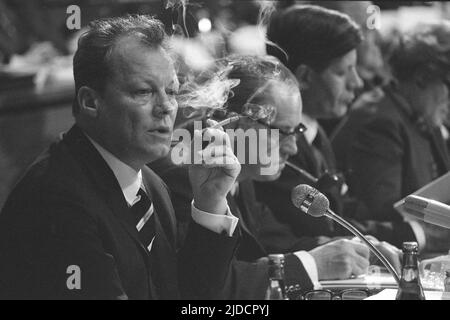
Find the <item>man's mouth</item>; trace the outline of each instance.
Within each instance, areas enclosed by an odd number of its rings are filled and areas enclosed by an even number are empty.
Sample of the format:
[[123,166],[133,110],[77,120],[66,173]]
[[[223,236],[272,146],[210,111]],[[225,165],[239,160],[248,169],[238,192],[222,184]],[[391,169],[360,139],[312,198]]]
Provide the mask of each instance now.
[[163,135],[167,134],[170,134],[171,132],[171,128],[169,127],[160,127],[153,129],[149,130],[149,132],[154,133],[165,134]]

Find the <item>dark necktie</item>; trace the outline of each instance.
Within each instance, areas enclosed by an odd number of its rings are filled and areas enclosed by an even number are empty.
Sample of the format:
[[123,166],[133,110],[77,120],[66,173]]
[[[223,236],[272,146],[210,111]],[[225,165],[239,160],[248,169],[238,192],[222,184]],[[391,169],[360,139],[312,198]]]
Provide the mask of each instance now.
[[320,177],[323,173],[329,169],[328,166],[327,161],[325,157],[323,144],[322,139],[320,132],[318,132],[311,146],[314,158],[316,162],[316,170],[317,170],[316,174]]
[[141,188],[136,195],[140,197],[140,200],[131,207],[131,211],[133,215],[135,223],[136,228],[138,231],[140,240],[146,248],[150,251],[152,242],[155,236],[155,232],[154,209],[153,204],[143,189]]

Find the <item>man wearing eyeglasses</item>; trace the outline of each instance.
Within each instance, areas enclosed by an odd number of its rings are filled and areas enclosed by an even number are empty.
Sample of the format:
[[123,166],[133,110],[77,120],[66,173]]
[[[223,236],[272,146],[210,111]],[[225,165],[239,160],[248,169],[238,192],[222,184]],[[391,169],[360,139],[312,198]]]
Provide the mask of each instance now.
[[[238,229],[242,236],[227,284],[222,293],[223,299],[263,299],[269,282],[268,275],[268,262],[267,255],[275,252],[269,252],[260,240],[262,231],[267,232],[278,231],[284,227],[275,220],[269,208],[256,200],[253,183],[257,180],[263,181],[276,179],[280,174],[288,157],[297,152],[296,137],[304,128],[301,122],[302,101],[294,76],[273,57],[253,57],[240,56],[229,58],[234,68],[229,75],[229,79],[240,79],[240,84],[233,89],[234,95],[228,101],[228,111],[243,115],[237,123],[230,124],[226,129],[243,130],[248,133],[255,132],[255,136],[250,135],[245,144],[246,158],[241,160],[241,171],[234,187],[226,197],[232,213],[240,220]],[[366,246],[359,243],[344,239],[332,242],[307,252],[304,248],[311,247],[309,238],[297,238],[290,252],[286,254],[285,267],[285,277],[287,288],[309,290],[317,286],[318,279],[343,279],[364,273],[369,265],[369,252]],[[176,212],[181,212],[188,207],[193,189],[189,186],[188,172],[185,167],[175,167],[169,157],[164,160],[152,163],[151,167],[161,176],[171,189]],[[267,109],[273,108],[275,112],[270,116],[263,118],[248,114],[248,107]],[[276,171],[270,174],[264,174],[265,169],[275,165]],[[179,221],[190,224],[190,217],[177,217]],[[232,139],[235,144],[235,154],[239,153],[238,140]],[[268,153],[260,152],[263,148]],[[257,161],[250,161],[251,157]]]

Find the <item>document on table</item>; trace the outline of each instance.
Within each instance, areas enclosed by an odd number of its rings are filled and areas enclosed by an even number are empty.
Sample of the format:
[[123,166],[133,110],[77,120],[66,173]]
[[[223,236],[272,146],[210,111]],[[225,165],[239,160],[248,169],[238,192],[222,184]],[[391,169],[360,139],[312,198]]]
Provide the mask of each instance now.
[[[450,188],[450,172],[433,181],[411,194],[422,197],[428,199],[434,200],[442,203],[443,207],[450,208],[450,207],[445,205],[450,203],[450,194],[448,191]],[[394,204],[394,208],[407,219],[415,219],[419,218],[420,221],[423,217],[423,215],[417,216],[417,213],[412,210],[408,210],[405,206],[405,198],[404,198]],[[450,209],[448,213],[450,216]]]
[[[397,289],[386,289],[376,294],[371,296],[365,299],[366,300],[395,300],[397,292]],[[426,300],[450,300],[450,294],[449,292],[429,291],[424,291]]]
[[373,289],[394,288],[398,288],[395,279],[390,274],[386,272],[380,273],[371,273],[361,276],[350,279],[343,280],[320,281],[321,286],[325,289],[330,288],[366,288]]

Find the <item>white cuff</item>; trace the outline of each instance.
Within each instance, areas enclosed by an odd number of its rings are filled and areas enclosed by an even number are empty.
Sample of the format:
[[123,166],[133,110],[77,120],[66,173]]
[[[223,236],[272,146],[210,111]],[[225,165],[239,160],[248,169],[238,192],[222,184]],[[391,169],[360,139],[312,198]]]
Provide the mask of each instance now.
[[221,215],[213,214],[197,209],[194,204],[194,201],[192,201],[191,206],[191,215],[194,221],[198,224],[207,229],[216,233],[221,234],[224,232],[229,236],[232,237],[238,223],[239,219],[231,214],[229,207],[227,205],[227,211],[225,215]]
[[408,220],[408,222],[410,225],[417,240],[419,247],[421,250],[425,249],[426,243],[426,236],[425,232],[423,228],[418,221],[412,220]]
[[318,289],[321,287],[319,281],[318,276],[318,272],[316,263],[312,255],[305,251],[297,251],[299,252],[294,252],[294,256],[295,255],[299,258],[305,269],[312,283],[313,283],[314,289]]

